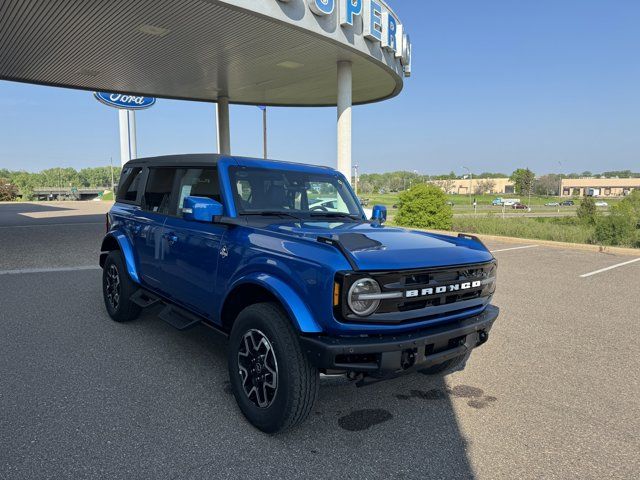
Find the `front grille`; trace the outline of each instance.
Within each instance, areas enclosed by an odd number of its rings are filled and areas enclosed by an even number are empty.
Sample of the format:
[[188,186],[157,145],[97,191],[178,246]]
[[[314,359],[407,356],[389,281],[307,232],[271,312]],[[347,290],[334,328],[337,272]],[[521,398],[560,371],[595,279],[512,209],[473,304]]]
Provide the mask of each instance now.
[[[383,292],[402,292],[402,297],[383,300],[375,314],[365,318],[359,317],[350,312],[346,301],[342,302],[341,316],[346,322],[371,323],[386,323],[395,324],[438,319],[474,310],[488,303],[495,290],[497,267],[495,262],[488,263],[444,268],[374,273],[365,275],[377,280]],[[344,277],[343,292],[347,292],[351,285],[363,275],[349,274]]]

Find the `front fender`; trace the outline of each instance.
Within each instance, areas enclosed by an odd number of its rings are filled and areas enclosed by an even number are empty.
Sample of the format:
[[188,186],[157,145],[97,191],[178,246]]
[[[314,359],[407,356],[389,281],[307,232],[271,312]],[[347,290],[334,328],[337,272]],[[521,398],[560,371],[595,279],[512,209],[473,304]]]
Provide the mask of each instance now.
[[[103,252],[113,250],[112,246],[114,241],[118,244],[119,248],[123,255],[125,260],[127,270],[130,277],[134,282],[140,284],[140,282],[135,261],[133,249],[130,241],[124,233],[116,231],[114,231],[107,234],[102,243],[101,250]],[[101,261],[101,267],[103,262]]]
[[289,315],[294,321],[299,331],[306,334],[317,333],[322,333],[322,329],[315,320],[303,299],[285,282],[276,276],[264,273],[253,273],[241,278],[234,283],[229,290],[231,293],[236,287],[249,283],[259,285],[266,289],[278,299]]

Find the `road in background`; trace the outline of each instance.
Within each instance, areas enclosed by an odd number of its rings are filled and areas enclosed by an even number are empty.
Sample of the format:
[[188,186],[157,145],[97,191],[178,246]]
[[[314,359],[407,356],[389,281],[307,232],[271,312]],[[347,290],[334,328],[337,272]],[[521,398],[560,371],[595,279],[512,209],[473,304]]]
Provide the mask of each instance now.
[[342,378],[322,378],[319,401],[309,421],[296,430],[272,438],[253,429],[241,416],[229,389],[224,340],[203,326],[181,334],[157,318],[152,310],[131,324],[116,324],[107,317],[101,298],[101,271],[75,268],[96,265],[106,206],[98,203],[80,205],[0,205],[0,270],[53,269],[48,272],[0,274],[0,478],[141,478],[166,479],[237,478],[511,478],[637,478],[640,471],[640,410],[640,361],[635,333],[640,302],[640,261],[583,278],[579,276],[630,261],[629,257],[527,245],[528,249],[501,242],[488,243],[499,261],[499,283],[495,303],[503,309],[487,343],[475,352],[466,370],[442,379],[413,374],[359,389]]

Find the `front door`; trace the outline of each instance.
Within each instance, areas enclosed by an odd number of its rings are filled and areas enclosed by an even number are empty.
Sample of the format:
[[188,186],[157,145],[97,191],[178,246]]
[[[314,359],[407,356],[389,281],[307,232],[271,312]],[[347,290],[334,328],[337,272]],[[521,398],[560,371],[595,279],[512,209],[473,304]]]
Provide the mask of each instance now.
[[164,278],[162,265],[164,261],[167,247],[167,240],[164,230],[164,224],[170,212],[170,207],[173,197],[173,186],[176,174],[176,168],[149,168],[145,189],[141,197],[140,208],[132,215],[134,244],[139,264],[139,273],[143,285],[166,296],[168,292],[169,282]]
[[220,202],[221,198],[217,170],[212,168],[187,168],[178,170],[176,184],[177,199],[164,225],[165,246],[164,259],[162,263],[163,272],[162,277],[169,281],[168,294],[171,299],[195,311],[208,318],[212,318],[217,300],[215,292],[218,261],[223,238],[227,227],[219,224],[185,221],[182,217],[183,200],[188,196],[207,197]]

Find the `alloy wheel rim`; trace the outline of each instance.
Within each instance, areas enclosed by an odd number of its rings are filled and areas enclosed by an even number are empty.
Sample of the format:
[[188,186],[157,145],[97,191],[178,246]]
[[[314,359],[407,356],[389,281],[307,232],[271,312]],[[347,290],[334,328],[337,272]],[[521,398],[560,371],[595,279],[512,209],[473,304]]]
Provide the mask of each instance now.
[[120,278],[118,270],[115,265],[111,264],[107,270],[106,281],[106,293],[107,299],[110,305],[115,312],[120,304],[120,297],[121,289]]
[[274,402],[278,386],[278,367],[274,349],[271,343],[265,334],[259,330],[251,329],[245,333],[240,342],[238,350],[238,359],[239,373],[244,393],[252,403],[260,408],[267,408]]

